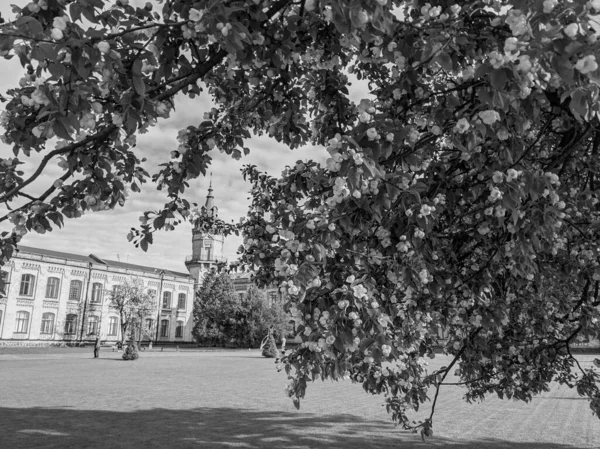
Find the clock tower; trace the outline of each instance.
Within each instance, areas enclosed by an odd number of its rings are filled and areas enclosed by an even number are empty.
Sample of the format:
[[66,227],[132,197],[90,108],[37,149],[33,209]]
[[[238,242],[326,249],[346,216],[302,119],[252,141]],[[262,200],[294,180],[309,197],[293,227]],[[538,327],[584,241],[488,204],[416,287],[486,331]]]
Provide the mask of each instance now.
[[195,284],[201,283],[203,274],[209,271],[219,263],[227,261],[223,255],[224,239],[223,235],[215,231],[208,223],[218,218],[218,209],[215,204],[211,180],[205,204],[198,212],[198,217],[193,220],[192,241],[192,255],[186,257],[185,263],[190,275],[194,278]]

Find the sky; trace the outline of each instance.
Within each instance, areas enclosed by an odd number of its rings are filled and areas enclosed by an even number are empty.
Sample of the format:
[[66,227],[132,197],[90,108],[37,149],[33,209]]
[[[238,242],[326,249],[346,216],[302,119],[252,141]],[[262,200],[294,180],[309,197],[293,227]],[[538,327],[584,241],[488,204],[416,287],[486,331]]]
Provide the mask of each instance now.
[[[29,233],[22,239],[21,244],[41,248],[86,255],[93,254],[101,258],[178,271],[186,272],[184,261],[186,256],[191,254],[192,227],[186,221],[170,232],[160,231],[155,234],[153,243],[146,253],[125,239],[130,228],[140,226],[139,217],[144,211],[159,209],[164,203],[167,196],[148,181],[139,193],[132,193],[124,207],[102,212],[89,212],[77,219],[65,219],[65,226],[42,235],[34,232]],[[212,154],[213,160],[211,170],[215,201],[222,219],[236,222],[245,215],[249,204],[249,184],[244,182],[240,170],[244,164],[253,164],[272,175],[277,175],[288,165],[292,165],[298,160],[311,159],[324,162],[328,155],[323,147],[308,147],[292,150],[267,137],[255,137],[246,143],[251,150],[250,154],[238,161],[217,151]],[[210,99],[205,96],[193,100],[181,96],[176,99],[175,110],[168,119],[161,120],[148,133],[138,136],[138,158],[147,157],[146,168],[151,175],[158,171],[158,164],[169,160],[171,151],[177,147],[176,137],[178,130],[201,122],[204,112],[211,108]],[[9,61],[0,58],[0,94],[16,85],[24,72],[16,57]],[[201,177],[191,182],[186,198],[200,205],[204,204],[210,179]],[[49,163],[49,169],[31,187],[28,193],[33,193],[50,184],[65,172],[54,163]],[[233,236],[225,240],[224,256],[230,261],[238,259],[236,253],[243,239]],[[366,87],[357,83],[351,94],[353,101],[359,101],[362,93],[366,93]],[[0,1],[0,11],[4,18],[11,18],[9,2]],[[42,155],[36,155],[25,165],[26,177],[36,167],[35,163]],[[13,157],[11,148],[0,142],[0,157]],[[0,205],[1,217],[6,213],[6,205]],[[7,230],[4,222],[0,226],[0,231]],[[27,2],[16,0],[10,3],[23,4]],[[20,154],[20,160],[28,160]]]

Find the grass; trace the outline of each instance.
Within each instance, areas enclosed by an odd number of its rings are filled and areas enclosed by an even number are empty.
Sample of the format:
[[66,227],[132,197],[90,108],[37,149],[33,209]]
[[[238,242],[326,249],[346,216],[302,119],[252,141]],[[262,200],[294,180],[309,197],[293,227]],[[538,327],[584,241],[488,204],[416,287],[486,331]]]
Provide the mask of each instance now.
[[[91,350],[66,351],[0,352],[0,448],[251,448],[287,448],[291,449],[324,448],[356,449],[369,448],[510,448],[523,449],[542,448],[555,449],[600,447],[600,421],[592,416],[587,402],[568,389],[559,387],[527,404],[490,398],[480,404],[467,404],[461,400],[461,387],[449,386],[442,390],[434,419],[435,437],[423,443],[419,436],[394,428],[382,405],[384,398],[367,395],[360,386],[348,382],[311,384],[298,412],[284,393],[285,375],[276,371],[272,359],[261,358],[258,351],[182,352],[144,352],[136,363],[120,361],[120,354],[104,350],[100,359],[91,359]],[[439,357],[431,362],[431,369],[447,363],[447,359]],[[590,364],[594,356],[582,355],[580,359],[584,365]]]

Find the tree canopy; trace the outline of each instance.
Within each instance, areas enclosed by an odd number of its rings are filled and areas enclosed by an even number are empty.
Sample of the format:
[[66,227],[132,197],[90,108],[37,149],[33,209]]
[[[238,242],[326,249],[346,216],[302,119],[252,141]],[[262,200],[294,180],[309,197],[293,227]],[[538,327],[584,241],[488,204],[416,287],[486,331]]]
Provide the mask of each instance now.
[[227,273],[209,271],[204,274],[201,285],[196,294],[193,311],[194,319],[194,325],[192,333],[196,340],[201,344],[220,346],[240,343],[243,324],[242,320],[243,310],[241,299],[236,292],[232,281]]
[[[599,103],[598,38],[600,1],[516,0],[166,0],[159,11],[130,5],[128,0],[33,0],[0,27],[0,56],[20,58],[25,72],[18,86],[6,93],[2,142],[13,147],[14,157],[0,160],[0,200],[12,209],[0,218],[15,225],[1,239],[2,262],[6,263],[23,234],[46,231],[84,213],[117,206],[150,177],[169,197],[162,210],[145,212],[141,227],[128,235],[142,249],[152,242],[153,232],[197,216],[185,195],[188,180],[206,174],[213,150],[242,158],[251,134],[267,134],[289,149],[311,144],[326,146],[331,156],[325,164],[302,160],[275,178],[248,166],[243,173],[252,185],[252,205],[245,223],[236,227],[204,216],[205,225],[222,233],[244,233],[243,261],[255,267],[258,281],[277,283],[288,297],[304,343],[282,360],[292,380],[288,392],[298,405],[311,379],[350,377],[372,393],[384,393],[393,419],[431,435],[432,416],[415,425],[406,417],[433,393],[433,405],[448,373],[458,372],[469,401],[491,394],[528,401],[556,379],[589,398],[592,412],[600,415],[599,373],[572,357],[571,343],[599,335],[598,194]],[[176,95],[196,96],[203,92],[210,95],[215,106],[204,118],[181,129],[170,157],[152,177],[143,169],[135,138],[173,110]],[[57,160],[65,172],[39,196],[28,194],[27,187]],[[453,362],[438,372],[428,372],[424,361],[440,343]],[[348,89],[355,79],[368,83],[369,93],[359,103],[351,100]],[[21,172],[22,159],[37,151],[44,155],[39,166],[29,174]]]
[[290,315],[285,311],[279,301],[269,305],[263,294],[255,285],[251,285],[247,290],[240,295],[235,289],[233,282],[229,274],[225,272],[214,272],[210,271],[205,273],[200,287],[196,293],[194,304],[194,326],[192,334],[200,344],[217,346],[230,345],[241,347],[258,347],[262,339],[270,329],[279,338],[288,336],[291,330]]
[[[121,330],[121,341],[128,340],[136,340],[136,333],[138,339],[141,339],[143,319],[154,313],[156,309],[156,299],[154,294],[148,292],[144,286],[143,281],[139,278],[134,278],[130,279],[125,279],[123,283],[115,286],[108,296],[110,307],[114,308],[119,314]],[[131,333],[131,338],[128,337]]]

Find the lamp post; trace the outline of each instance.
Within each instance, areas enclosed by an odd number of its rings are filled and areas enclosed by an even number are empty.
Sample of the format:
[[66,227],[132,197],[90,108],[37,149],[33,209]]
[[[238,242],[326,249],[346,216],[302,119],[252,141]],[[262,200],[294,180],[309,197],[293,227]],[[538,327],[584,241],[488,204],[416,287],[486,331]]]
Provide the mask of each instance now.
[[160,319],[161,303],[162,293],[164,274],[165,274],[164,270],[160,270],[160,284],[158,296],[157,301],[157,315],[156,326],[155,345],[158,344],[159,336],[159,327]]
[[84,298],[83,310],[81,319],[81,323],[80,336],[79,341],[82,343],[85,324],[85,318],[87,307],[88,298],[90,281],[91,281],[92,266],[92,262],[88,262],[88,276]]

